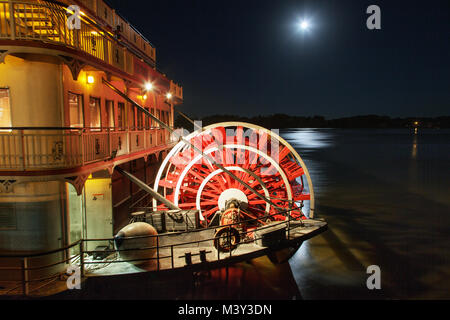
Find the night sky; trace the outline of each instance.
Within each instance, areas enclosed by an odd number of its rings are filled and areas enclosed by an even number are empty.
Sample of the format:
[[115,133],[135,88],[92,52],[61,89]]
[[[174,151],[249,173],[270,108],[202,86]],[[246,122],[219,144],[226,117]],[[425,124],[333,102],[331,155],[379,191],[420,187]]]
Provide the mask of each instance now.
[[[210,0],[162,0],[143,1],[106,0],[157,47],[157,67],[184,87],[184,103],[181,110],[194,117],[216,114],[229,114],[249,116],[282,113],[303,116],[321,115],[330,118],[370,114],[386,115],[396,117],[450,115],[450,49],[450,1],[340,0],[331,1],[237,0],[224,1]],[[366,28],[367,6],[375,4],[381,8],[381,30],[370,30]],[[311,22],[311,28],[305,33],[299,32],[298,21],[304,16]]]

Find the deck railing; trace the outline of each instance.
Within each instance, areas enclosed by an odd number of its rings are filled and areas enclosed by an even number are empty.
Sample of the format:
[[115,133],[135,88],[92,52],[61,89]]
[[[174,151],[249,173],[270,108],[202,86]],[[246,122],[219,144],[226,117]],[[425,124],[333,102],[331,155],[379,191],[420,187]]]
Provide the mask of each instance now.
[[97,131],[87,129],[61,128],[30,127],[26,128],[0,128],[0,170],[27,170],[54,169],[75,167],[94,162],[141,151],[173,143],[166,129],[158,128],[120,131],[108,128]]
[[[51,282],[59,278],[65,271],[54,272],[34,279],[30,274],[33,270],[47,270],[56,266],[78,265],[80,269],[80,276],[84,277],[87,266],[91,264],[104,264],[143,261],[153,261],[156,265],[154,271],[173,269],[181,266],[175,264],[175,260],[181,258],[189,265],[189,258],[175,256],[174,250],[188,244],[200,246],[202,243],[214,241],[225,237],[211,237],[204,239],[161,245],[161,239],[165,237],[172,237],[177,234],[181,234],[189,232],[200,232],[206,230],[213,230],[219,227],[214,226],[187,231],[171,232],[161,234],[146,236],[127,237],[126,240],[137,239],[156,238],[156,246],[126,249],[119,251],[131,251],[156,250],[155,255],[149,258],[126,260],[121,259],[97,261],[85,261],[85,256],[97,253],[104,254],[105,252],[110,254],[118,252],[114,249],[98,251],[94,250],[89,250],[87,243],[103,241],[113,242],[114,238],[98,239],[81,239],[63,248],[45,252],[26,255],[15,254],[5,255],[0,255],[0,262],[12,259],[18,259],[20,266],[8,267],[0,267],[0,271],[15,272],[20,275],[19,279],[0,279],[0,285],[7,282],[15,284],[0,293],[0,294],[17,295],[29,295],[47,285]],[[290,209],[259,218],[244,220],[221,227],[230,228],[246,223],[263,222],[268,218],[277,215],[285,215],[286,221],[280,221],[258,227],[258,231],[275,226],[285,226],[287,240],[295,240],[291,236],[293,230],[303,226],[303,223],[293,223],[289,213],[294,209]],[[58,253],[63,257],[58,260],[44,265],[35,266],[37,265],[30,266],[33,258],[42,257]],[[214,261],[220,261],[233,256],[233,250],[221,253],[220,250],[216,250]],[[253,233],[253,238],[241,241],[240,244],[249,243],[262,239],[256,236],[255,230],[248,230],[241,232],[241,236],[245,239],[245,235]],[[168,260],[171,263],[163,263]]]
[[[136,52],[127,49],[106,30],[102,29],[95,21],[83,14],[81,16],[80,28],[70,28],[66,21],[74,13],[60,3],[43,1],[22,1],[10,0],[8,1],[0,1],[0,39],[19,40],[35,40],[64,46],[79,50],[97,58],[106,63],[116,67],[128,73],[133,74],[133,56]],[[138,57],[145,60],[154,67],[154,60],[146,57],[143,53]]]

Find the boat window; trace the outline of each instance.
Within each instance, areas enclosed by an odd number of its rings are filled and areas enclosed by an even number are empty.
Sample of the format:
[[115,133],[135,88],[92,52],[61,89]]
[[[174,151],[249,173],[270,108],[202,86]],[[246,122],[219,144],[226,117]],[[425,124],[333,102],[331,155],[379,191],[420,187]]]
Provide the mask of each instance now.
[[125,106],[123,102],[119,102],[118,105],[118,125],[120,130],[125,130]]
[[143,112],[141,110],[137,110],[137,126],[138,130],[143,130]]
[[[156,117],[157,119],[161,120],[161,112],[158,108],[156,111],[157,113]],[[160,125],[159,123],[158,123],[156,123],[156,127],[158,127],[159,129]]]
[[98,98],[90,97],[89,103],[90,115],[90,126],[91,130],[96,131],[100,131],[101,129],[101,116],[100,103],[100,99]]
[[136,130],[136,115],[137,111],[136,107],[132,106],[132,116],[130,120],[131,120],[130,129],[132,130]]
[[[151,121],[151,127],[154,128],[155,126],[155,121],[153,118]],[[154,117],[155,115],[155,109],[153,108],[151,108],[151,113]]]
[[[150,129],[150,117],[147,115],[145,115],[145,129],[148,129],[146,130]],[[148,111],[146,112],[150,112],[149,109],[150,108],[144,108]]]
[[114,105],[114,101],[108,100],[106,100],[106,108],[108,119],[108,127],[112,130],[116,129],[115,128],[115,122]]
[[79,128],[83,128],[84,126],[84,119],[83,100],[83,96],[79,94],[69,93],[68,92],[69,110],[69,125],[70,127]]
[[[0,127],[4,127],[8,128],[12,126],[11,119],[10,101],[9,94],[9,89],[7,88],[0,88]],[[9,129],[3,129],[5,130],[0,130],[1,131],[12,131]]]

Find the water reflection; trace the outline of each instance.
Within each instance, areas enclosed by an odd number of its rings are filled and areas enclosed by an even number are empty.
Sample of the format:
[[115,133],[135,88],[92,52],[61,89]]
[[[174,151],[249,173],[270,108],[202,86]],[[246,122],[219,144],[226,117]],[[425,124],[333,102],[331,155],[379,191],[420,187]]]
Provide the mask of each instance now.
[[[412,150],[411,155],[412,159],[416,159],[417,155],[417,132],[415,132],[415,135],[413,137]],[[416,128],[415,128],[416,130],[418,129]]]
[[297,129],[295,130],[287,130],[282,132],[282,137],[294,147],[297,151],[302,152],[309,152],[315,149],[324,148],[329,147],[332,142],[333,135],[330,133],[330,129]]
[[[450,225],[449,198],[450,130],[422,130],[416,133],[407,129],[368,130],[338,130],[308,129],[304,130],[290,130],[281,135],[296,148],[310,171],[316,195],[316,214],[328,220],[330,229],[324,234],[307,241],[289,261],[292,271],[303,297],[307,299],[408,298],[450,298],[450,270],[448,261]],[[370,293],[365,284],[367,278],[366,267],[372,264],[379,265],[383,273],[383,290]]]

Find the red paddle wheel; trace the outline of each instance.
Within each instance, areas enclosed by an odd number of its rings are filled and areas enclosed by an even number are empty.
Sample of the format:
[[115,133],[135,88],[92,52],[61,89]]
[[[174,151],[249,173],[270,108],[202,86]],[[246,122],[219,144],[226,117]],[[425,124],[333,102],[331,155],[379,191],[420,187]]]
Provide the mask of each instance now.
[[[226,201],[237,199],[242,205],[241,213],[247,218],[264,218],[268,215],[274,215],[270,220],[286,220],[286,212],[294,219],[312,218],[314,205],[312,184],[307,170],[300,156],[287,142],[274,132],[261,127],[246,123],[227,122],[208,126],[187,136],[186,140],[190,141],[192,145],[182,141],[175,146],[163,161],[156,178],[154,188],[168,199],[182,209],[199,209],[201,219],[209,223],[216,212],[226,210]],[[249,188],[218,167],[217,163],[246,183]],[[166,209],[162,204],[157,209]],[[158,206],[154,200],[154,209]]]

